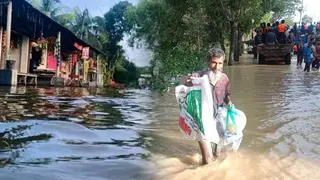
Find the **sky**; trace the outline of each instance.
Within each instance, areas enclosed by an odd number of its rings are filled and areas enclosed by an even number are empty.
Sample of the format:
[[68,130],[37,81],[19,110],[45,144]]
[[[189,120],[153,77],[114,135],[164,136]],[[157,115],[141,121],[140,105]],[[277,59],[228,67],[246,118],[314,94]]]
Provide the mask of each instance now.
[[[315,22],[320,21],[320,0],[304,0],[304,5],[306,9],[307,10],[303,13],[308,15],[312,17]],[[294,19],[295,21],[299,21],[300,15],[297,11],[295,18]]]
[[[104,13],[108,12],[111,7],[121,1],[122,0],[61,0],[61,3],[66,6],[71,7],[79,6],[82,10],[83,9],[87,8],[93,16],[97,16],[98,15],[103,16]],[[129,2],[133,4],[137,4],[139,0],[126,0]]]

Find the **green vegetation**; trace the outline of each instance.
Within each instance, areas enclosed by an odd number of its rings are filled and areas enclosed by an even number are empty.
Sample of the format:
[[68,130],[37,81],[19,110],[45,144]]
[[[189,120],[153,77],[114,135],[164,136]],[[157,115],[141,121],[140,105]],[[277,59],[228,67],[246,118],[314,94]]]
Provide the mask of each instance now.
[[313,18],[307,15],[304,15],[302,18],[302,22],[307,23],[305,24],[309,24],[313,22]]
[[220,46],[227,54],[227,60],[229,65],[234,65],[234,62],[239,60],[241,44],[240,43],[242,36],[249,33],[253,27],[259,24],[265,15],[269,15],[269,20],[273,21],[285,18],[289,19],[293,16],[295,7],[299,6],[300,0],[240,0],[236,1],[232,0],[204,0],[200,1],[196,0],[141,0],[137,6],[132,6],[128,9],[127,18],[133,28],[131,32],[133,44],[137,43],[144,42],[154,55],[151,64],[156,73],[157,79],[156,85],[158,86],[162,83],[167,84],[168,77],[173,77],[179,74],[187,74],[205,67],[204,60],[205,54],[208,48],[214,46]]
[[[153,81],[154,88],[159,88],[166,87],[170,78],[179,75],[187,74],[205,67],[204,57],[207,49],[214,46],[218,46],[226,51],[228,65],[234,65],[235,61],[239,61],[241,45],[240,42],[243,35],[251,33],[251,30],[262,21],[273,22],[277,20],[285,19],[292,23],[292,18],[295,10],[301,6],[300,0],[201,0],[142,0],[135,6],[125,1],[120,2],[112,8],[102,17],[91,17],[88,10],[81,11],[77,8],[69,9],[61,6],[59,0],[31,0],[34,5],[42,11],[70,29],[83,39],[106,52],[108,61],[106,68],[106,81],[113,78],[122,83],[128,83],[135,80],[139,73],[138,69],[124,58],[124,51],[118,44],[123,38],[125,34],[129,34],[131,38],[128,43],[132,46],[138,46],[142,44],[146,45],[153,54],[150,73],[154,76]],[[130,73],[136,73],[134,77],[132,79]]]

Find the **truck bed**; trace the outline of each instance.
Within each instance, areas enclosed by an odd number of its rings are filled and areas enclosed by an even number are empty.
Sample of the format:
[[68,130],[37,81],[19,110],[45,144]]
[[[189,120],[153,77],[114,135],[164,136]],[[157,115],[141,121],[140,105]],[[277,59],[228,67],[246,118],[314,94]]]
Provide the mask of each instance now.
[[285,64],[291,64],[291,53],[293,50],[293,45],[289,44],[279,44],[277,45],[259,45],[257,48],[257,53],[259,56],[259,64],[264,64],[268,62],[285,62]]

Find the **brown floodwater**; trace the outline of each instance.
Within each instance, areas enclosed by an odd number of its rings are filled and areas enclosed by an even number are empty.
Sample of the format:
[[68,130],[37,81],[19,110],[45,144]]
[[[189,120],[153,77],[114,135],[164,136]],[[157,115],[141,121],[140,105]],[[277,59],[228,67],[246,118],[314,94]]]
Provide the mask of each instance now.
[[201,158],[197,142],[182,140],[178,126],[178,118],[179,110],[173,92],[164,93],[160,94],[145,90],[128,90],[124,96],[119,96],[107,89],[58,88],[14,88],[4,87],[0,88],[0,179],[50,179],[54,180],[103,179],[209,179],[307,179],[320,179],[320,94],[320,72],[305,73],[301,69],[297,69],[294,63],[290,66],[284,65],[257,65],[249,59],[240,65],[224,68],[231,82],[232,100],[236,107],[246,113],[248,121],[244,133],[244,137],[238,153],[226,153],[213,164],[201,166],[199,162]]

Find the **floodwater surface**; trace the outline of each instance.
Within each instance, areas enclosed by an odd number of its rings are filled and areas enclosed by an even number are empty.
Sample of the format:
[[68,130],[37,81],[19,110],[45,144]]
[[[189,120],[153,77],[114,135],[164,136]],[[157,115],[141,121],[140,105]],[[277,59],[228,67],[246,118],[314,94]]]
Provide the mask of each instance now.
[[58,88],[12,88],[6,87],[0,88],[0,179],[32,179],[67,180],[90,179],[96,180],[109,179],[204,179],[298,179],[315,180],[320,178],[320,80],[320,72],[306,73],[292,65],[260,65],[248,63],[231,67],[225,67],[225,71],[231,82],[232,100],[236,107],[245,112],[248,120],[244,133],[244,137],[238,153],[224,153],[222,157],[212,164],[203,166],[199,163],[201,158],[197,142],[182,140],[178,127],[178,118],[179,110],[173,93],[166,93],[160,94],[145,90],[128,90],[124,96],[120,96],[106,89]]

